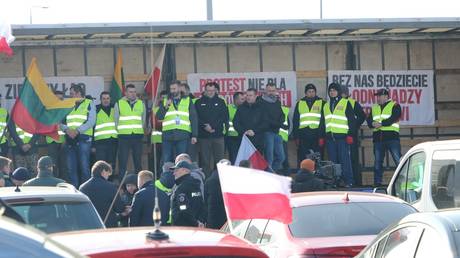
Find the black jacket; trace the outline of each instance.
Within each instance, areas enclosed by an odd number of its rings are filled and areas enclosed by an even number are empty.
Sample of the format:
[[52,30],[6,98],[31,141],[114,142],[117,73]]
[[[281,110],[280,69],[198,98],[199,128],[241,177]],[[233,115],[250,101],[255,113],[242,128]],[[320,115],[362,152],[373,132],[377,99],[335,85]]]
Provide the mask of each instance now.
[[24,183],[24,186],[55,186],[60,183],[65,183],[65,181],[61,179],[54,177],[53,173],[54,172],[43,169],[42,169],[38,172],[37,177],[36,177],[29,180]]
[[[343,139],[347,136],[353,136],[353,135],[356,130],[356,120],[355,113],[352,106],[350,102],[348,102],[345,112],[348,122],[348,130],[347,134],[342,134],[334,133],[336,134],[329,133],[325,134],[325,124],[324,111],[324,107],[323,110],[323,115],[321,119],[322,121],[320,125],[321,126],[321,130],[325,135],[328,139]],[[329,105],[329,107],[332,113],[334,112],[336,106],[341,99],[341,97],[337,97],[335,98],[331,98],[329,99],[331,100],[324,105]]]
[[[215,96],[211,98],[205,95],[196,101],[195,106],[197,112],[198,118],[199,129],[198,130],[198,138],[216,138],[223,137],[223,130],[225,125],[227,129],[228,127],[229,117],[228,110],[226,106],[225,101],[216,94]],[[215,131],[214,133],[210,133],[205,130],[205,124],[209,124]]]
[[176,179],[176,188],[175,188],[171,198],[171,207],[172,225],[177,226],[189,226],[194,227],[198,226],[198,222],[204,223],[206,220],[206,212],[203,199],[201,192],[200,185],[199,181],[195,179],[189,174],[188,174]]
[[[100,216],[103,221],[106,216],[111,204],[117,193],[117,187],[112,183],[108,181],[101,176],[94,176],[80,186],[79,190],[86,195],[87,195],[95,207]],[[117,196],[114,205],[106,222],[106,227],[116,227],[118,219],[117,213],[122,213],[124,210],[124,206],[119,196]]]
[[309,171],[304,170],[300,170],[296,175],[292,187],[292,193],[303,192],[320,191],[325,190],[324,182],[320,179],[315,177],[315,175]]
[[265,122],[264,115],[264,110],[259,100],[253,104],[250,104],[246,102],[239,106],[237,110],[233,121],[235,130],[240,134],[238,135],[242,135],[248,130],[253,130],[255,134],[253,137],[248,137],[258,150],[263,153],[263,143],[264,141],[263,134],[267,129],[267,125],[263,122]]
[[[317,141],[318,138],[321,134],[319,129],[324,127],[321,124],[321,122],[324,122],[324,118],[320,119],[320,125],[317,129],[305,128],[299,129],[300,121],[300,114],[298,109],[299,103],[303,101],[307,103],[307,106],[311,109],[315,101],[320,100],[322,100],[322,108],[326,102],[320,98],[316,96],[315,98],[309,98],[305,97],[298,101],[295,107],[295,109],[293,115],[293,129],[292,134],[294,138],[299,139],[299,138],[306,139],[312,139]],[[321,108],[321,116],[323,116],[323,113]]]
[[353,110],[354,110],[356,122],[355,132],[353,134],[354,137],[357,137],[362,124],[363,124],[364,120],[365,122],[367,117],[361,105],[358,101],[355,101],[355,105]]
[[129,226],[133,227],[134,226],[150,226],[154,225],[153,218],[153,214],[155,198],[155,192],[154,187],[152,181],[147,181],[135,195],[133,199],[132,208],[129,218]]
[[[378,132],[373,132],[373,142],[380,142],[394,140],[398,140],[400,139],[399,134],[398,132],[390,131],[376,131]],[[382,120],[382,126],[389,126],[393,124],[394,123],[399,121],[401,116],[401,107],[400,105],[396,103],[393,108],[391,116],[388,119]],[[367,121],[369,128],[373,129],[374,128],[372,124],[373,120],[372,112],[370,112],[369,117],[368,115]],[[389,102],[389,101],[384,104],[380,105],[382,110]]]
[[33,153],[36,153],[38,145],[36,144],[39,138],[39,134],[34,134],[28,143],[32,146],[31,147],[27,152],[24,152],[21,147],[25,144],[24,143],[21,138],[20,139],[16,131],[16,126],[14,122],[10,122],[12,123],[8,123],[8,131],[15,145],[13,148],[14,153],[22,155],[29,155]]
[[279,128],[287,129],[289,128],[283,125],[285,118],[284,114],[281,107],[281,103],[278,99],[274,102],[270,102],[265,99],[265,96],[261,96],[259,102],[260,100],[260,105],[262,106],[263,114],[263,122],[266,126],[265,130],[268,132],[279,133]]
[[217,171],[214,171],[211,175],[206,181],[205,186],[205,200],[207,208],[207,228],[220,229],[224,225],[227,219],[221,190],[219,176]]

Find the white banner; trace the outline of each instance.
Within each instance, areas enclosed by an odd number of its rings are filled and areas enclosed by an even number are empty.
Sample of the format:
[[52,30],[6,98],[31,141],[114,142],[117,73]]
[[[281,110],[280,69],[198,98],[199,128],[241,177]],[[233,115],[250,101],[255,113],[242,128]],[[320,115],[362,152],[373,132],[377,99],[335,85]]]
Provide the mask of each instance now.
[[[52,90],[55,90],[64,92],[65,97],[70,97],[69,92],[70,87],[75,84],[80,84],[85,91],[85,95],[90,95],[98,101],[99,99],[99,95],[104,89],[104,78],[95,76],[86,76],[84,77],[44,77],[44,79]],[[2,97],[2,106],[10,110],[14,104],[15,100],[18,96],[19,91],[23,84],[25,78],[0,78],[0,93]]]
[[216,81],[220,86],[220,95],[224,97],[228,104],[233,102],[232,96],[236,91],[245,91],[250,88],[254,88],[261,92],[265,89],[265,85],[270,82],[274,83],[279,91],[282,104],[289,107],[296,104],[295,103],[297,95],[296,88],[296,72],[257,72],[253,73],[202,73],[188,74],[187,81],[191,89],[191,93],[199,97],[205,89],[205,84],[210,81]]
[[402,109],[401,125],[433,125],[435,121],[434,92],[433,70],[414,70],[392,71],[359,71],[344,70],[340,71],[328,71],[328,83],[335,82],[349,87],[351,97],[359,102],[364,108],[367,114],[369,113],[373,104],[377,102],[374,93],[378,90],[384,88],[388,88],[390,92],[390,98],[399,103]]

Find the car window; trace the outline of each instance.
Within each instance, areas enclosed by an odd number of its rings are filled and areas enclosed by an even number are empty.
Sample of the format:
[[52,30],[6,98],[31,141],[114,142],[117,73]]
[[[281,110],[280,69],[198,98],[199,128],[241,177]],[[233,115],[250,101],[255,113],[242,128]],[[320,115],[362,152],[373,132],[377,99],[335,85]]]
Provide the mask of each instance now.
[[388,239],[387,239],[382,257],[387,258],[414,257],[415,252],[423,229],[419,227],[405,227],[397,230],[389,234]]
[[420,200],[422,194],[423,184],[423,178],[425,166],[425,160],[426,156],[424,152],[419,152],[412,155],[404,164],[401,170],[401,173],[399,173],[395,182],[394,189],[396,196],[410,203]]
[[48,203],[32,204],[11,204],[12,208],[24,219],[26,223],[38,229],[47,233],[52,233],[70,231],[103,228],[102,222],[94,209],[89,202],[76,202],[66,203],[62,202],[56,203]]
[[[387,237],[385,237],[380,240],[381,241],[376,242],[366,250],[367,251],[363,253],[362,257],[365,258],[381,257],[383,249],[383,248],[385,245],[385,244]],[[375,256],[374,254],[375,251]]]
[[460,191],[454,189],[459,189],[460,185],[459,181],[460,177],[456,176],[456,169],[460,168],[460,150],[441,150],[433,152],[431,171],[431,190],[432,200],[438,209],[443,209],[457,207],[455,200],[460,197]]
[[263,219],[253,219],[249,225],[249,226],[244,237],[244,238],[250,242],[255,244],[259,243],[262,237],[264,231],[267,224],[267,220]]
[[275,242],[278,235],[279,237],[280,233],[281,235],[282,225],[281,223],[274,220],[270,220],[267,225],[264,232],[263,236],[260,242],[260,244],[266,244]]
[[383,238],[378,242],[377,249],[375,255],[375,257],[382,257],[385,245],[387,241],[388,237],[389,236],[387,236]]
[[318,205],[312,205],[293,208],[293,221],[289,226],[290,231],[294,237],[302,238],[311,237],[348,236],[361,235],[377,235],[379,232],[390,224],[416,211],[413,207],[404,203],[388,202],[380,202],[358,203],[351,202],[347,203],[341,203]]

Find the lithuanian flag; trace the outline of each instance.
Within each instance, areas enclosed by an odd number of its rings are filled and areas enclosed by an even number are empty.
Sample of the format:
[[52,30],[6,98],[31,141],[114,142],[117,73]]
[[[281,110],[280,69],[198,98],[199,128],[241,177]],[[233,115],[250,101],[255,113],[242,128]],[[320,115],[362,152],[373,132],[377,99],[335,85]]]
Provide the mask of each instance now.
[[33,58],[30,65],[23,85],[13,107],[11,116],[14,122],[18,126],[27,132],[33,134],[39,134],[48,135],[54,138],[58,139],[58,125],[72,110],[79,98],[74,98],[61,100],[53,94],[44,80],[36,62],[36,58]]
[[124,96],[124,89],[125,91],[124,84],[125,84],[123,71],[122,64],[122,52],[120,48],[119,47],[117,54],[117,58],[114,70],[114,73],[110,90],[110,94],[112,103],[116,103],[118,100]]

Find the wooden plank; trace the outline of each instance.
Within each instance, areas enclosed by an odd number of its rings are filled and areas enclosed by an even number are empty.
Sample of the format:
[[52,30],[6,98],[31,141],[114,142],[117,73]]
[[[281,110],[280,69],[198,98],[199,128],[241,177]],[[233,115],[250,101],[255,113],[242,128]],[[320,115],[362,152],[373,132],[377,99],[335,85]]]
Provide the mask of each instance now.
[[182,81],[186,81],[187,79],[187,73],[176,73],[176,79]]
[[296,71],[297,77],[300,78],[323,78],[327,77],[327,71],[325,70],[318,70],[314,71]]
[[[125,77],[125,81],[145,81],[147,80],[149,75],[147,74],[125,74],[124,79]],[[112,76],[104,76],[104,81],[107,82],[111,82],[112,80]]]
[[460,74],[460,69],[436,69],[435,72],[436,75],[453,75]]

